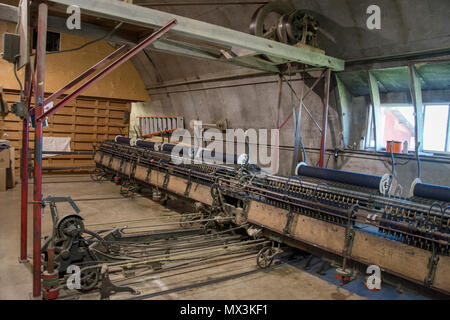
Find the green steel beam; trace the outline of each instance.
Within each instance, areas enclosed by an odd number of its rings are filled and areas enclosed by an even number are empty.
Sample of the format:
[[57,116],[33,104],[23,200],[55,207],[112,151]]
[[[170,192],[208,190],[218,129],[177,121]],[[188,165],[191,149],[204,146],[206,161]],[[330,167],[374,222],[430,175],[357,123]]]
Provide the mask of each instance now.
[[337,85],[338,94],[339,98],[338,101],[340,108],[340,118],[342,122],[342,135],[344,142],[344,147],[351,145],[350,140],[350,135],[352,123],[352,109],[351,95],[345,85],[339,77],[339,76],[336,72],[335,76]]
[[150,46],[151,50],[179,55],[193,58],[210,60],[213,61],[227,63],[267,72],[279,73],[279,69],[270,63],[256,57],[248,56],[242,57],[238,57],[231,59],[226,59],[219,51],[213,52],[200,46],[179,41],[165,39],[161,39]]
[[160,28],[168,21],[174,18],[178,20],[178,25],[172,29],[169,33],[207,41],[228,46],[233,46],[254,51],[258,53],[305,64],[317,67],[324,67],[329,68],[334,71],[340,71],[344,70],[345,61],[317,53],[302,48],[298,48],[281,43],[211,24],[152,9],[141,7],[116,0],[51,0],[52,3],[64,6],[77,5],[82,9],[82,14],[86,14],[120,21],[149,28]]
[[417,71],[414,65],[409,65],[409,83],[411,95],[412,100],[415,111],[415,134],[416,148],[416,152],[423,152],[423,140],[424,118],[423,105],[421,85],[420,79],[418,75]]
[[448,114],[447,127],[446,139],[445,150],[446,152],[450,152],[450,104],[449,106]]
[[[248,56],[238,57],[230,60],[225,58],[218,49],[214,52],[210,49],[197,45],[169,39],[161,39],[144,49],[155,51],[174,54],[192,58],[209,60],[218,62],[227,63],[271,73],[279,73],[279,69],[271,63],[258,58],[259,57]],[[48,16],[48,30],[53,32],[70,34],[76,36],[85,37],[93,39],[99,38],[110,32],[110,29],[100,26],[84,22],[81,30],[76,29],[72,30],[67,29],[66,24],[66,19],[55,16]],[[139,42],[138,36],[130,32],[124,32],[119,30],[106,40],[112,43],[121,44],[132,46]],[[15,23],[17,22],[19,11],[17,7],[0,4],[0,21]]]
[[383,144],[382,146],[383,139],[383,135],[381,123],[382,119],[381,118],[381,102],[379,88],[377,80],[371,71],[368,71],[368,76],[371,102],[372,104],[372,117],[374,125],[374,133],[375,147],[376,151],[381,151]]

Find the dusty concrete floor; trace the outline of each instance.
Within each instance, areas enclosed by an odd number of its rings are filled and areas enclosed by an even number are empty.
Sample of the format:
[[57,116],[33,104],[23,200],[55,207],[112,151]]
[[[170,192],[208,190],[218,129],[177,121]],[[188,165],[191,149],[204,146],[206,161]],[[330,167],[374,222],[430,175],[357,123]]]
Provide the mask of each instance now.
[[[284,265],[268,272],[261,272],[244,277],[208,286],[157,297],[159,299],[363,299],[361,297],[291,265]],[[13,189],[0,193],[0,299],[30,299],[32,276],[26,265],[18,263],[20,232],[20,184]],[[170,214],[172,211],[146,198],[139,197],[133,200],[125,199],[117,199],[77,202],[87,225],[108,222],[158,217]],[[98,183],[92,182],[87,174],[76,176],[44,176],[43,192],[45,196],[70,196],[74,199],[107,198],[119,198],[119,187],[109,182]],[[174,287],[191,281],[202,275],[213,276],[203,271],[195,274],[187,273],[170,278],[154,277],[144,285],[156,291]],[[214,276],[234,270],[250,270],[255,268],[255,259],[247,259],[238,261],[234,264],[214,269]],[[44,235],[48,235],[51,229],[51,218],[48,208],[44,212],[42,229]],[[31,258],[31,218],[32,208],[30,204],[29,211],[28,251]],[[70,207],[59,206],[60,215],[71,212]],[[32,195],[32,186],[30,186],[30,200]]]

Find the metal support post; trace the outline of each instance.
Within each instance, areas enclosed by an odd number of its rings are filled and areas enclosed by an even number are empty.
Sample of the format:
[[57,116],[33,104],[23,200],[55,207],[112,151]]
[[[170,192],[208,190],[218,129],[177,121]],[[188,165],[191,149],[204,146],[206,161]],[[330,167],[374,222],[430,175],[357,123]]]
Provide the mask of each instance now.
[[36,56],[36,64],[35,99],[35,132],[34,175],[34,195],[33,218],[33,297],[39,297],[41,294],[41,211],[42,189],[42,152],[43,130],[43,119],[38,117],[42,114],[43,109],[45,74],[46,42],[47,28],[48,6],[46,2],[40,2],[38,9],[38,30]]
[[328,117],[329,101],[330,82],[331,76],[331,69],[327,69],[325,76],[324,95],[323,101],[324,107],[323,112],[322,133],[321,146],[320,155],[319,166],[323,168],[324,166],[325,154],[327,138]]

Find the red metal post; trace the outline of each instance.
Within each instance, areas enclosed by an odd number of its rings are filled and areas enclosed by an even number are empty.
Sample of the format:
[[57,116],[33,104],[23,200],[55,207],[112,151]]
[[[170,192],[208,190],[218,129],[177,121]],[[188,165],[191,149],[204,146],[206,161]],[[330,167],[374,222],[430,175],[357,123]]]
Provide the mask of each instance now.
[[[27,235],[28,213],[28,169],[29,141],[29,118],[27,115],[23,121],[22,141],[21,160],[21,233],[20,256],[20,261],[25,261],[27,258]],[[32,78],[33,74],[31,70],[31,64],[28,62],[25,72],[25,93],[23,101],[27,101],[27,110],[28,110],[31,98],[32,88]]]
[[97,82],[102,79],[120,66],[149,45],[153,42],[157,40],[171,29],[177,24],[177,19],[172,19],[164,26],[152,34],[123,55],[112,63],[99,73],[93,77],[77,89],[72,93],[63,98],[58,104],[44,113],[39,115],[40,116],[36,115],[36,119],[44,119],[49,116],[55,113],[59,109],[78,97],[80,94],[92,86]]
[[45,73],[46,43],[48,7],[47,3],[41,2],[38,9],[38,30],[36,56],[36,67],[35,96],[35,135],[34,158],[34,195],[33,218],[33,296],[38,298],[41,294],[41,212],[42,190],[42,152],[43,130],[43,119],[39,117],[43,112]]
[[323,102],[324,104],[323,115],[322,130],[322,134],[320,154],[319,167],[323,168],[324,166],[326,146],[327,136],[328,119],[329,99],[330,84],[331,76],[331,69],[327,69],[325,77],[324,94]]

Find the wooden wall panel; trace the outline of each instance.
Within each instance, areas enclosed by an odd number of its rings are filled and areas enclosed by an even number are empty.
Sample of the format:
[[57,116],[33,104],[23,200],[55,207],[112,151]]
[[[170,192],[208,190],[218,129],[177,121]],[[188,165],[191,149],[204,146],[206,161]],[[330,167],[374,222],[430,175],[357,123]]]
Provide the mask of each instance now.
[[[45,81],[46,92],[54,92],[111,53],[115,50],[107,41],[99,41],[76,51],[48,55],[46,56]],[[103,97],[113,99],[123,99],[135,101],[150,101],[146,86],[139,73],[136,69],[131,61],[127,61],[113,72],[85,91],[84,95],[91,97]],[[19,86],[13,74],[13,65],[0,58],[0,83],[3,88],[11,90],[18,90]],[[61,50],[77,48],[92,40],[63,33],[61,35]],[[11,23],[0,22],[0,35],[6,32],[15,33],[16,25]],[[19,78],[23,80],[24,74],[24,67],[18,73]],[[0,52],[3,52],[2,45],[2,41],[0,41]],[[81,82],[85,83],[87,79]]]
[[[93,151],[93,143],[115,138],[114,137],[119,134],[128,136],[128,125],[122,123],[124,111],[130,111],[131,107],[131,101],[107,99],[103,98],[94,98],[80,97],[60,110],[48,119],[49,126],[44,128],[44,136],[65,137],[71,137],[71,151]],[[19,174],[20,160],[20,154],[22,146],[22,121],[16,116],[10,113],[4,118],[0,117],[0,138],[10,140],[12,145],[15,149],[16,167],[16,174]],[[82,166],[90,166],[94,165],[91,155],[61,155],[43,159],[43,167],[59,167]],[[18,92],[13,91],[3,94],[9,104],[19,100],[19,96]],[[34,131],[30,127],[30,148],[34,148]]]

